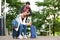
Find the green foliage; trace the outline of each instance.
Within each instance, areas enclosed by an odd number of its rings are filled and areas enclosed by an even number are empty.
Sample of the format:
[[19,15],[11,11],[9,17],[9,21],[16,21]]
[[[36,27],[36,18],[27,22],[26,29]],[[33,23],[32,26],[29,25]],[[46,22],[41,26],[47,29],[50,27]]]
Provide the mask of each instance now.
[[[17,14],[20,14],[18,13],[20,8],[24,3],[18,2],[18,0],[6,0],[7,4],[8,4],[7,8],[8,6],[9,10],[6,14],[6,28],[7,26],[8,30],[11,30],[11,21],[16,18]],[[2,7],[4,5],[5,1],[5,0],[2,0]]]
[[[40,31],[41,28],[42,28],[42,25],[46,23],[45,20],[47,20],[48,23],[52,23],[53,22],[53,25],[51,26],[51,31],[52,31],[52,34],[54,32],[55,33],[55,32],[60,32],[60,29],[59,28],[60,28],[60,18],[58,18],[58,16],[60,16],[60,15],[58,15],[58,11],[60,11],[60,0],[44,0],[44,2],[36,2],[36,4],[39,7],[42,6],[47,8],[44,8],[41,10],[42,12],[39,12],[39,11],[36,12],[35,10],[32,14],[32,20],[33,22],[32,23],[33,23],[33,25],[35,25],[37,29],[38,30]],[[18,2],[18,0],[7,0],[7,2],[9,5],[8,6],[10,9],[8,12],[6,16],[6,23],[7,25],[6,25],[9,30],[11,29],[11,20],[15,19],[18,13],[18,12],[20,8],[24,3]],[[49,19],[46,18],[49,17],[51,15],[55,16],[52,18],[53,20]],[[48,27],[49,25],[47,25],[45,29],[48,30]],[[3,2],[2,3],[4,5],[4,2],[5,0],[2,0]],[[57,18],[56,15],[58,15]],[[51,8],[52,6],[53,8]],[[52,26],[54,26],[52,27]],[[57,8],[57,9],[56,8]]]
[[11,4],[8,6],[15,7],[18,9],[20,8],[23,3],[19,2],[16,1],[18,0],[8,0],[10,1],[7,0],[7,3]]
[[[57,15],[60,16],[60,15],[58,15],[58,11],[60,11],[60,1],[59,3],[60,0],[44,0],[44,2],[36,2],[37,7],[38,6],[42,6],[47,8],[43,8],[43,10],[42,10],[45,16],[45,19],[43,16],[43,20],[46,20],[46,16],[47,17],[52,14],[54,17],[52,18],[53,20],[52,21],[51,20],[49,20],[47,21],[50,23],[49,21],[51,21],[51,22],[54,21],[53,22],[53,27],[51,27],[51,30],[54,36],[55,32],[59,32],[60,31],[59,27],[60,29],[59,25],[60,27],[60,22],[57,22],[59,21],[55,19],[57,19],[56,15]],[[54,8],[51,8],[52,7]],[[56,9],[57,8],[59,9]],[[60,18],[59,17],[59,19],[60,19]]]

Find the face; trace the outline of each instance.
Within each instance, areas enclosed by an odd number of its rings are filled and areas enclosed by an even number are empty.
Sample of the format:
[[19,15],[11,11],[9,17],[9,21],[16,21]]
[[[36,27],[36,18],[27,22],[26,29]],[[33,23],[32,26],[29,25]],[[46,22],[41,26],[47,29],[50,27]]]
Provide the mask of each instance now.
[[24,13],[23,12],[21,17],[24,18],[26,17],[26,14]]
[[31,5],[27,4],[25,5],[28,7]]
[[23,14],[23,18],[24,17],[28,14],[25,12],[21,14]]

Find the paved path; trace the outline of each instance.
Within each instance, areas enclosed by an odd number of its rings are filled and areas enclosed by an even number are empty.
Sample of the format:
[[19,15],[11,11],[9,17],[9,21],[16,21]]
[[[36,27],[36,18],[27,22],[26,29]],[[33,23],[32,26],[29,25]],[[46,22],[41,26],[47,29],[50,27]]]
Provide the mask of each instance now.
[[[60,40],[60,37],[56,37],[52,36],[54,37],[46,36],[38,36],[37,38],[31,39],[33,38],[28,38],[27,40],[55,40]],[[12,37],[8,36],[0,36],[0,40],[21,40],[19,39],[13,39]],[[26,39],[22,39],[25,40]]]

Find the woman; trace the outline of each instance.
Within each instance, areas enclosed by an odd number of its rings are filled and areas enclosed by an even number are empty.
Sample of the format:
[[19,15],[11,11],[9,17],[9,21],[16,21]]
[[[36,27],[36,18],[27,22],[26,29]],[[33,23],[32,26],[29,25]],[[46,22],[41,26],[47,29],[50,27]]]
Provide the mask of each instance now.
[[23,27],[24,29],[24,38],[28,39],[27,38],[26,33],[26,26],[28,26],[32,24],[30,23],[26,23],[26,18],[28,14],[26,13],[28,12],[23,12],[21,15],[20,13],[16,19],[17,23],[18,21],[18,27],[14,30],[18,31],[19,28],[19,38],[22,39],[23,39],[22,35],[21,35]]

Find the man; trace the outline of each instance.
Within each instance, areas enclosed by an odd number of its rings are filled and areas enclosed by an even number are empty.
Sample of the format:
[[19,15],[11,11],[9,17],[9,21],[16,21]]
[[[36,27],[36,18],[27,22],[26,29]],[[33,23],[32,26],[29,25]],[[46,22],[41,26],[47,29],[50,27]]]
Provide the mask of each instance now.
[[30,26],[31,24],[31,22],[29,23],[24,22],[26,21],[26,16],[28,15],[27,12],[24,12],[18,16],[15,20],[18,22],[18,27],[14,30],[18,31],[19,28],[19,38],[22,39],[23,39],[22,34],[21,36],[22,30],[24,27],[24,38],[28,39],[27,38],[26,33],[26,26]]
[[30,6],[30,2],[26,2],[26,4],[20,8],[19,13],[20,14],[26,11],[28,11],[26,12],[30,14],[28,15],[32,15],[32,12],[30,7],[28,6]]

